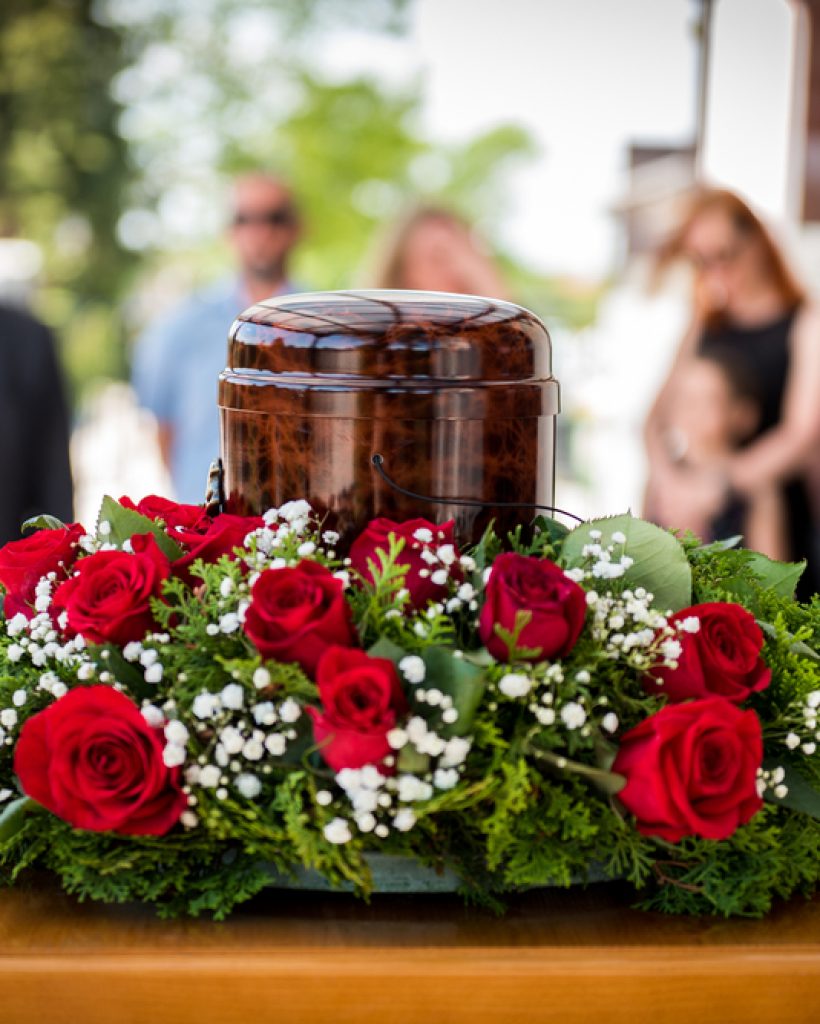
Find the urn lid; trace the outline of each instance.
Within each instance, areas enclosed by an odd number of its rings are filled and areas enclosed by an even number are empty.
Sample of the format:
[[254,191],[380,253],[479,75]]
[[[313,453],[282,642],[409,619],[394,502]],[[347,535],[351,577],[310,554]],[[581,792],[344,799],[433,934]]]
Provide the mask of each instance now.
[[268,299],[245,310],[231,326],[228,367],[233,370],[290,375],[389,381],[394,386],[419,384],[422,380],[486,383],[541,381],[551,378],[551,344],[546,328],[534,314],[515,304],[490,298],[422,291],[362,290],[295,294]]

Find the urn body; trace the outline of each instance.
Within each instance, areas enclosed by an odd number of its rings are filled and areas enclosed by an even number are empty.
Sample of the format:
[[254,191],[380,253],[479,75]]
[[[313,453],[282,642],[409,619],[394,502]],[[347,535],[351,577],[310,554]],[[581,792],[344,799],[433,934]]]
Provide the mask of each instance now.
[[[265,301],[243,312],[230,329],[228,365],[219,380],[221,450],[227,511],[242,514],[258,513],[294,498],[306,498],[341,536],[340,550],[375,516],[403,520],[420,516],[439,522],[454,518],[460,542],[476,541],[493,518],[502,531],[533,517],[532,504],[553,504],[555,418],[559,409],[559,388],[551,373],[551,346],[546,328],[531,312],[510,303],[471,296],[416,292],[354,291],[297,294]],[[372,456],[380,455],[388,482],[377,471]]]

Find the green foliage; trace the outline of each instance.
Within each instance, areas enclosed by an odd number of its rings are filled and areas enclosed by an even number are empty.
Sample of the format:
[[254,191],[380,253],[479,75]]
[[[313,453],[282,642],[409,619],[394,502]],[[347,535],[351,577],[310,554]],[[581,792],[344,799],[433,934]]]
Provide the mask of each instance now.
[[[332,717],[331,701],[299,664],[264,660],[240,626],[252,599],[253,573],[297,564],[304,542],[312,544],[311,559],[344,577],[339,559],[322,547],[321,525],[314,520],[258,531],[230,556],[194,565],[195,586],[171,577],[153,606],[157,629],[122,650],[114,644],[59,647],[48,624],[0,628],[0,880],[12,885],[28,868],[52,870],[80,899],[151,902],[162,915],[208,914],[221,918],[277,876],[307,869],[366,898],[373,887],[367,853],[393,853],[457,873],[467,900],[500,911],[502,894],[532,886],[573,884],[600,878],[625,878],[648,907],[668,912],[761,915],[776,898],[815,890],[820,879],[820,763],[815,741],[820,693],[820,602],[799,605],[788,594],[788,572],[724,544],[707,547],[617,518],[599,523],[605,551],[616,523],[640,571],[602,580],[579,532],[554,529],[545,520],[502,541],[491,530],[447,581],[442,601],[417,610],[409,606],[402,543],[393,537],[370,565],[372,577],[344,591],[362,647],[396,664],[404,698],[394,708],[366,707],[376,715],[394,715],[378,727],[391,753],[374,764],[336,774],[325,761],[313,716]],[[635,610],[636,581],[656,595],[682,587],[669,543],[691,564],[694,601],[721,600],[738,591],[759,616],[772,683],[747,702],[762,723],[764,808],[721,842],[689,836],[674,844],[644,834],[618,799],[630,769],[615,760],[624,734],[663,707],[665,695],[645,692],[645,673],[664,659],[659,645],[675,632],[648,599]],[[154,837],[76,830],[25,796],[15,799],[14,752],[20,729],[66,689],[112,683],[177,736],[190,807],[167,836]],[[577,561],[588,600],[586,626],[564,656],[544,662],[517,647],[516,630],[510,631],[511,660],[495,662],[476,635],[485,574],[500,551],[513,549],[528,555]],[[117,547],[154,524],[106,499],[102,517],[112,528],[103,536]],[[365,675],[351,705],[362,711],[375,680]],[[474,588],[459,600],[463,566]],[[624,637],[631,634],[644,661],[627,648]]]
[[711,914],[758,917],[768,912],[775,897],[785,897],[795,892],[810,893],[817,883],[817,865],[820,854],[820,822],[786,812],[775,812],[767,808],[722,843],[699,840],[687,840],[673,848],[665,857],[656,859],[653,866],[656,884],[650,896],[641,903],[641,907],[670,913]]
[[820,792],[813,786],[806,781],[797,769],[783,758],[764,762],[763,768],[774,770],[780,767],[783,771],[783,782],[787,789],[787,793],[781,797],[775,795],[773,791],[767,791],[766,797],[771,803],[797,811],[820,820]]
[[63,528],[67,525],[56,517],[44,514],[32,517],[23,522],[21,526],[21,533],[25,533],[30,530],[47,529],[59,529]]
[[743,550],[715,548],[711,547],[695,548],[693,555],[696,568],[701,564],[704,556],[715,556],[706,562],[712,579],[697,581],[701,589],[710,586],[725,599],[739,601],[759,615],[766,603],[775,598],[793,599],[795,588],[805,568],[805,563],[782,563],[776,562],[757,552]]
[[182,548],[163,530],[161,526],[148,517],[121,505],[107,494],[103,499],[98,518],[98,531],[102,523],[106,523],[109,530],[104,539],[112,543],[119,545],[137,535],[152,534],[162,552],[172,561],[182,557],[184,553]]
[[0,233],[22,236],[36,242],[44,255],[43,276],[47,283],[42,293],[40,312],[57,329],[76,384],[82,375],[122,373],[125,365],[115,304],[129,284],[134,258],[117,241],[115,226],[123,208],[132,170],[118,125],[121,109],[111,95],[110,83],[126,64],[120,32],[94,17],[98,5],[89,0],[67,0],[61,3],[32,3],[27,0],[5,0],[0,7]]
[[0,815],[0,844],[12,838],[24,827],[27,815],[38,809],[38,805],[28,797],[22,796],[7,804]]
[[[467,736],[472,732],[474,719],[485,693],[485,674],[481,666],[467,659],[460,652],[458,657],[451,648],[437,646],[426,646],[420,655],[425,667],[424,683],[426,688],[433,687],[450,698],[458,716],[453,724],[443,723],[437,715],[435,725],[440,736]],[[368,649],[369,655],[390,659],[399,669],[399,663],[409,652],[383,637]],[[406,770],[411,770],[406,753],[400,764]]]
[[36,864],[58,874],[66,891],[80,898],[112,902],[141,901],[155,906],[161,917],[208,913],[218,920],[224,918],[236,904],[247,900],[265,886],[269,878],[269,871],[256,855],[245,852],[240,844],[219,842],[205,836],[192,840],[186,836],[155,838],[127,837],[73,830],[55,818],[39,817],[7,843],[0,845],[0,865],[15,864],[5,878],[11,882],[24,868]]
[[485,679],[483,669],[462,657],[456,657],[452,649],[431,646],[424,650],[421,656],[426,668],[425,685],[434,687],[452,699],[452,707],[459,713],[456,722],[449,726],[445,723],[437,726],[439,734],[446,737],[453,736],[465,736],[471,734],[475,716],[480,706],[485,693]]
[[562,551],[563,562],[568,566],[581,566],[587,559],[583,552],[585,547],[593,542],[589,532],[597,530],[602,534],[601,544],[609,544],[614,533],[621,532],[626,538],[625,546],[635,563],[625,571],[624,582],[634,588],[642,586],[654,594],[657,607],[676,611],[691,604],[692,587],[691,570],[684,551],[673,535],[648,522],[627,514],[588,521],[576,527],[564,540]]
[[[533,154],[533,143],[518,125],[506,124],[449,146],[433,141],[422,128],[420,80],[398,89],[369,74],[337,80],[320,73],[323,45],[339,31],[370,32],[374,46],[407,32],[409,0],[209,0],[208,5],[172,0],[160,4],[116,3],[111,0],[69,0],[52,4],[10,0],[0,10],[0,231],[35,240],[45,257],[38,311],[57,331],[75,391],[90,390],[100,378],[126,374],[126,337],[141,327],[145,315],[122,305],[141,278],[164,273],[195,285],[226,271],[231,260],[216,222],[197,211],[212,211],[223,199],[225,179],[243,170],[267,167],[293,180],[307,227],[294,268],[294,278],[318,289],[370,284],[373,269],[361,269],[378,230],[417,199],[442,203],[476,220],[493,239],[507,210],[509,171]],[[542,276],[498,252],[512,295],[552,323],[582,327],[592,322],[603,289]]]

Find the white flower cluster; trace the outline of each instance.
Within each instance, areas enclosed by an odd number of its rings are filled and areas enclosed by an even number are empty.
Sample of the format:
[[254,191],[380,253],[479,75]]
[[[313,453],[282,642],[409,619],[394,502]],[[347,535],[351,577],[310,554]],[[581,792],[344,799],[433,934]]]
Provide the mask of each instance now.
[[[471,746],[471,739],[458,737],[445,739],[432,732],[421,718],[413,717],[403,729],[394,729],[387,736],[392,749],[399,750],[410,744],[417,752],[437,759],[435,767],[422,775],[403,771],[394,776],[382,774],[374,765],[368,765],[360,769],[342,769],[335,777],[352,808],[352,822],[342,815],[348,813],[344,807],[338,807],[340,813],[324,826],[323,833],[329,842],[339,844],[349,842],[353,836],[352,825],[361,833],[371,833],[380,838],[387,838],[391,829],[405,833],[415,826],[417,818],[413,805],[429,801],[437,791],[450,790],[457,785]],[[328,790],[321,790],[315,795],[320,806],[329,806],[333,801],[333,795]],[[385,765],[391,768],[395,761],[392,756],[385,759]]]
[[[445,532],[438,529],[435,533],[427,527],[420,527],[414,533],[409,545],[410,550],[417,552],[425,567],[419,570],[419,576],[424,579],[429,578],[432,583],[438,586],[446,586],[453,580],[457,585],[456,593],[442,604],[434,601],[427,610],[428,617],[432,618],[446,612],[452,612],[465,607],[475,611],[478,606],[474,587],[469,583],[461,583],[461,572],[470,573],[475,570],[475,561],[469,556],[458,556],[453,544],[445,542]],[[404,591],[399,596],[406,598],[408,592]]]
[[764,770],[762,767],[757,770],[756,785],[758,795],[763,798],[767,790],[771,790],[776,798],[782,800],[788,795],[788,788],[785,782],[785,770],[781,765],[772,770]]
[[[595,722],[593,713],[596,708],[605,709],[608,703],[607,697],[601,696],[590,708],[590,699],[579,689],[591,683],[591,673],[585,669],[576,670],[571,680],[572,686],[567,694],[567,687],[562,687],[566,680],[565,669],[560,663],[552,663],[536,673],[529,673],[519,669],[504,674],[497,683],[497,689],[505,697],[511,700],[528,700],[528,709],[543,727],[555,726],[568,732],[577,732],[584,737],[590,736]],[[605,711],[597,723],[606,733],[613,734],[618,730],[619,722],[615,712]],[[562,697],[559,693],[559,686],[565,691]]]
[[[408,655],[401,659],[398,666],[401,673],[409,684],[417,687],[413,692],[416,702],[426,704],[432,708],[440,709],[442,722],[448,725],[454,724],[458,719],[458,711],[454,706],[452,697],[444,693],[436,687],[422,688],[419,684],[423,683],[426,677],[426,666],[422,658],[416,655]],[[398,734],[405,735],[402,730],[393,730]]]
[[[85,534],[79,537],[78,542],[78,546],[87,554],[93,554],[99,551],[110,550],[118,550],[118,545],[106,539],[111,533],[112,528],[110,522],[102,519],[98,524],[96,534]],[[122,550],[132,551],[130,541],[126,541],[122,546]]]
[[[290,697],[278,702],[269,700],[257,701],[239,683],[231,682],[217,694],[204,690],[194,698],[191,711],[196,721],[194,729],[200,739],[208,741],[206,751],[191,762],[187,747],[189,732],[181,722],[172,719],[165,727],[164,760],[167,766],[186,765],[184,774],[190,805],[195,806],[198,801],[191,791],[196,787],[214,791],[217,799],[226,799],[231,785],[245,799],[254,799],[262,789],[262,776],[272,773],[271,760],[281,758],[287,751],[288,743],[296,739],[297,733],[293,726],[301,718],[302,710],[298,702]],[[266,669],[259,668],[253,681],[258,688],[263,688],[270,679]]]
[[675,670],[682,651],[680,635],[686,632],[696,632],[699,628],[699,621],[694,615],[670,625],[667,616],[652,608],[654,596],[639,586],[633,591],[628,589],[618,596],[608,592],[600,595],[594,591],[587,592],[587,602],[592,610],[591,632],[593,639],[601,643],[607,656],[613,659],[623,660],[636,669],[645,671],[659,665]]
[[[269,568],[282,568],[288,565],[295,565],[300,559],[313,557],[319,550],[314,538],[314,525],[312,509],[306,500],[288,501],[278,508],[269,509],[263,514],[264,525],[248,534],[244,540],[244,547],[250,550],[244,561],[249,568],[258,571]],[[338,535],[330,531],[326,531],[324,538],[327,544],[338,542]],[[329,558],[335,557],[332,550],[326,553]],[[251,585],[256,579],[252,576],[250,580]]]
[[[592,587],[586,590],[587,605],[592,611],[591,636],[602,644],[608,657],[625,661],[633,668],[644,671],[659,665],[675,669],[682,650],[679,637],[682,632],[698,632],[700,621],[693,615],[671,626],[666,615],[653,608],[654,595],[641,586],[618,594],[608,591],[600,593]],[[581,549],[587,565],[566,570],[566,575],[578,583],[621,578],[635,561],[623,552],[627,537],[620,531],[613,532],[610,544],[603,544],[601,530],[590,530],[591,542]]]
[[820,717],[820,690],[814,690],[807,695],[804,703],[799,706],[799,712],[802,716],[802,725],[795,730],[790,731],[785,738],[784,742],[788,749],[793,751],[799,748],[805,756],[812,756],[817,752],[820,741],[820,730],[818,726],[818,717]]
[[170,643],[170,636],[165,633],[155,633],[149,635],[144,642],[133,641],[126,644],[123,650],[123,655],[126,660],[137,665],[142,672],[146,682],[150,684],[158,684],[162,681],[165,669],[161,659],[161,651],[157,649],[163,645]]
[[[559,695],[558,690],[566,680],[563,666],[558,663],[550,664],[539,680],[532,679],[533,689],[537,688],[537,692],[526,692],[531,699],[528,708],[540,725],[547,727],[554,725],[569,732],[577,732],[585,738],[591,735],[593,724],[589,698],[579,689],[590,682],[590,673],[585,669],[578,670],[571,679],[575,686],[567,693],[567,688],[563,686],[564,696]],[[617,716],[609,711],[600,723],[607,732],[616,732],[618,725]],[[596,703],[602,707],[607,705],[607,697],[601,697]],[[499,686],[505,682],[503,678]]]
[[[30,662],[36,668],[42,669],[35,689],[56,699],[63,697],[69,690],[59,671],[73,673],[81,681],[92,679],[97,673],[97,668],[88,655],[84,638],[80,635],[64,642],[46,608],[50,602],[51,578],[44,578],[37,586],[37,604],[41,609],[30,619],[21,613],[14,614],[5,624],[7,634],[13,641],[6,649],[6,655],[12,663]],[[0,709],[0,743],[11,745],[16,741],[12,734],[18,725],[18,709],[26,704],[31,694],[21,687],[12,694],[12,707]],[[114,682],[110,673],[105,673],[108,682]]]
[[[627,537],[620,531],[615,531],[612,535],[610,544],[602,545],[602,532],[594,528],[589,534],[591,542],[582,548],[582,554],[587,567],[569,569],[566,574],[577,583],[587,579],[616,579],[624,576],[625,572],[634,564],[634,559],[623,552]],[[620,548],[620,554],[616,553]]]

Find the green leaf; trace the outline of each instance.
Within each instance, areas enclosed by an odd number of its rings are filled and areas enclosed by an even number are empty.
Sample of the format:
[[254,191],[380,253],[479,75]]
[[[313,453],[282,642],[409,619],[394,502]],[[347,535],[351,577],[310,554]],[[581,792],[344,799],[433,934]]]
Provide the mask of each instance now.
[[471,732],[474,717],[484,694],[486,684],[483,668],[461,657],[456,657],[453,650],[446,648],[433,646],[426,649],[421,655],[426,667],[425,688],[436,688],[452,698],[454,708],[458,711],[458,718],[454,724],[440,726],[437,731],[444,736],[462,736]]
[[561,544],[571,530],[564,524],[555,519],[541,515],[538,515],[532,525],[547,536],[552,544],[556,545]]
[[106,539],[119,546],[136,535],[153,534],[162,552],[172,561],[182,557],[184,553],[181,547],[166,534],[162,528],[149,518],[131,509],[125,508],[107,494],[103,499],[98,519],[98,525],[104,521],[110,524],[111,529]]
[[398,667],[399,661],[407,655],[407,651],[383,636],[366,651],[372,657],[389,659]]
[[782,767],[786,773],[782,783],[787,787],[788,792],[782,799],[775,797],[771,788],[767,788],[764,798],[767,802],[799,812],[820,820],[820,794],[797,770],[794,766],[781,760],[767,759],[762,766],[766,770],[771,771],[778,767]]
[[[573,529],[565,539],[562,552],[562,563],[568,567],[579,567],[587,560],[583,554],[584,546],[593,542],[589,531],[598,530],[602,533],[601,545],[605,546],[611,542],[612,534],[619,531],[626,536],[624,552],[635,561],[622,578],[632,588],[641,586],[654,595],[656,607],[677,611],[691,604],[692,584],[691,568],[681,545],[673,535],[655,525],[627,514],[617,516],[589,521]],[[616,557],[621,553],[616,545]]]
[[24,826],[26,814],[34,812],[45,810],[28,796],[22,796],[7,804],[0,815],[0,843],[8,841]]
[[46,514],[42,514],[30,518],[24,521],[21,527],[21,533],[25,533],[30,530],[48,529],[46,530],[62,529],[66,528],[66,524],[56,517]]
[[[459,714],[456,723],[438,725],[435,730],[444,737],[462,736],[471,732],[473,720],[485,691],[484,667],[468,656],[457,657],[452,649],[439,646],[430,646],[420,656],[425,664],[424,688],[434,688],[451,697],[454,707]],[[397,666],[408,652],[386,638],[381,638],[369,648],[367,653],[374,657],[388,658]],[[425,705],[424,716],[429,717],[429,710]],[[474,652],[477,657],[482,652]]]
[[426,773],[429,769],[430,765],[430,759],[429,755],[420,753],[414,748],[410,744],[406,744],[399,753],[397,761],[397,770],[400,772],[406,772],[419,775]]
[[742,535],[735,535],[730,537],[712,542],[708,544],[701,544],[692,550],[692,556],[698,558],[702,556],[734,549],[738,547],[742,540]]
[[556,771],[577,775],[587,780],[602,792],[609,796],[613,796],[623,789],[627,780],[623,775],[608,770],[572,760],[565,757],[530,744],[526,749],[532,755],[548,764]]
[[599,734],[595,737],[594,743],[594,747],[597,766],[604,771],[610,772],[619,750],[618,745],[605,738],[603,735]]
[[127,661],[124,657],[121,650],[114,644],[105,644],[102,649],[105,653],[106,666],[116,680],[124,685],[131,696],[139,700],[146,699],[155,699],[157,695],[157,685],[146,682],[144,674],[136,664]]
[[773,593],[788,600],[793,599],[796,585],[805,568],[805,562],[795,563],[785,563],[777,562],[758,552],[744,551],[746,574],[729,577],[723,581],[723,588],[730,596],[735,598],[755,615],[760,609],[762,592]]
[[481,574],[502,549],[501,543],[494,530],[494,522],[490,522],[479,541],[472,549],[467,550],[476,563],[476,573]]
[[529,648],[518,644],[521,634],[532,618],[532,611],[519,609],[516,611],[513,628],[511,632],[496,622],[493,627],[494,632],[506,646],[508,653],[507,661],[534,660],[541,654],[541,648]]
[[464,652],[464,659],[472,664],[482,668],[485,668],[493,664],[495,660],[489,652],[486,647],[482,647],[477,650]]
[[[820,654],[804,641],[796,638],[790,645],[789,649],[791,652],[808,659],[820,662]],[[757,624],[765,635],[773,639],[777,639],[781,635],[775,627],[770,623],[757,619]],[[787,633],[787,637],[791,635]]]
[[759,579],[762,587],[785,599],[792,599],[798,582],[806,566],[806,562],[802,561],[798,563],[777,562],[758,552],[750,552],[750,566]]

